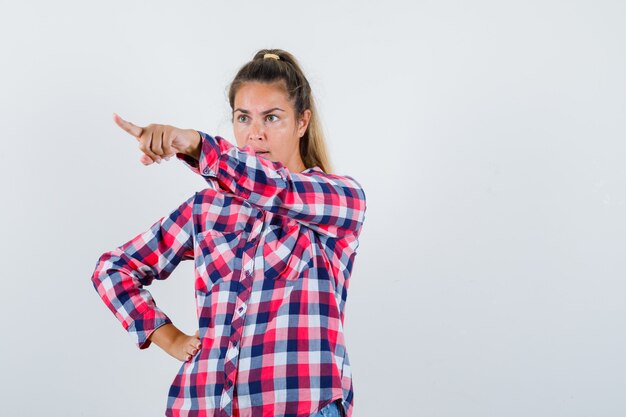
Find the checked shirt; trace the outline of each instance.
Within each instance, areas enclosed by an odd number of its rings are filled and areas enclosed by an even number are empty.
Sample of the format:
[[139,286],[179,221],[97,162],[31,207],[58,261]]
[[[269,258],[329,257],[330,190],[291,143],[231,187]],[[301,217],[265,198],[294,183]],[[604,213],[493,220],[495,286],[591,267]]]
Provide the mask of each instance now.
[[154,330],[171,321],[159,307],[146,287],[155,280],[166,279],[182,260],[194,261],[196,307],[201,348],[190,360],[183,362],[170,387],[165,415],[169,417],[272,417],[276,416],[307,417],[337,399],[345,416],[351,417],[353,406],[353,384],[343,325],[348,286],[366,208],[364,190],[352,177],[325,173],[316,166],[298,173],[290,172],[280,163],[257,157],[251,147],[239,148],[224,139],[201,133],[201,153],[198,161],[182,154],[176,154],[189,168],[206,179],[208,188],[194,194],[177,208],[130,241],[99,257],[91,280],[100,297],[133,338],[140,350],[152,344],[148,338]]

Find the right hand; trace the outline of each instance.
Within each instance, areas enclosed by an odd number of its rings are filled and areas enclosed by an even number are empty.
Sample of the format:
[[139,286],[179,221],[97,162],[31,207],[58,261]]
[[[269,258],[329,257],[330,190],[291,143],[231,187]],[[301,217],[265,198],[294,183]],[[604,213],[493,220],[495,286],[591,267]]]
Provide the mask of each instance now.
[[199,331],[198,329],[192,337],[181,331],[172,323],[168,323],[158,328],[148,337],[150,341],[154,343],[170,355],[181,361],[188,361],[201,349],[201,342],[199,336]]
[[199,336],[199,332],[198,329],[192,337],[183,333],[177,337],[171,345],[167,353],[181,361],[188,361],[200,350],[201,346],[201,342]]

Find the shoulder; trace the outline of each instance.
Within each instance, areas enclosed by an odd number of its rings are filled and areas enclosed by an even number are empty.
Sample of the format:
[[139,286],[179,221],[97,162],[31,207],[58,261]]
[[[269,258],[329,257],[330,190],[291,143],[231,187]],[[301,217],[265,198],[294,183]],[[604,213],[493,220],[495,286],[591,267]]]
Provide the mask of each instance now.
[[348,175],[343,175],[332,173],[327,173],[317,166],[308,168],[300,173],[307,176],[320,178],[324,183],[341,187],[341,188],[354,191],[352,197],[358,197],[364,200],[365,198],[365,194],[361,183],[352,176]]

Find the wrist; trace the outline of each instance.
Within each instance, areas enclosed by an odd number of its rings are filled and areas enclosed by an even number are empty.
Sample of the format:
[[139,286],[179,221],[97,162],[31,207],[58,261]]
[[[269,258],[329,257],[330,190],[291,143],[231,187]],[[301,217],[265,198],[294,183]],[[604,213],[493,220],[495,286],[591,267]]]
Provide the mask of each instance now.
[[183,153],[195,159],[195,160],[199,160],[200,154],[201,152],[202,140],[201,136],[199,132],[193,129],[188,129],[189,135],[191,139],[189,146],[185,149]]
[[169,323],[162,326],[157,329],[150,335],[148,339],[150,340],[162,349],[168,352],[175,344],[180,337],[185,335],[178,328],[171,323]]

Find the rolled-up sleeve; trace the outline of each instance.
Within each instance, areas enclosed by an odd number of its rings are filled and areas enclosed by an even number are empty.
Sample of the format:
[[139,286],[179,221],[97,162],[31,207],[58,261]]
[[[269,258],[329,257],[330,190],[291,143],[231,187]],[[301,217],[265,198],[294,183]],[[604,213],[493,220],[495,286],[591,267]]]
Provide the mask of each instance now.
[[97,262],[91,280],[99,296],[133,338],[139,349],[146,349],[151,343],[149,337],[153,331],[172,320],[158,307],[150,292],[143,287],[150,285],[154,279],[166,279],[180,262],[187,259],[193,259],[193,220],[192,216],[194,195],[169,214],[153,224],[149,229],[117,248],[101,255]]

